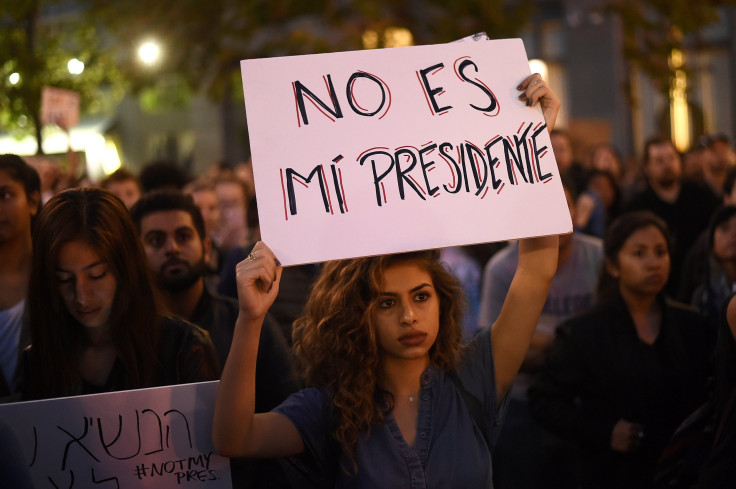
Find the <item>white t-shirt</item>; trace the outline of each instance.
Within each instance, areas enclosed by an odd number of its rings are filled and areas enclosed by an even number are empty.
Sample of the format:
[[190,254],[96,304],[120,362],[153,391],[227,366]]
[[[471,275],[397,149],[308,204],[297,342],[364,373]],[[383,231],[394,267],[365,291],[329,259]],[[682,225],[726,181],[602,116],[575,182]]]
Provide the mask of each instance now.
[[[559,267],[551,283],[550,290],[536,330],[552,335],[560,323],[593,304],[599,275],[603,262],[603,253],[602,240],[575,232],[573,236],[572,251],[569,259]],[[513,242],[492,257],[484,269],[479,316],[479,327],[489,327],[498,317],[518,264],[518,242]]]
[[[603,263],[603,242],[598,238],[574,232],[571,255],[568,260],[559,267],[551,283],[549,293],[535,330],[553,338],[556,330],[562,322],[590,307],[594,303],[599,274]],[[518,264],[518,242],[513,242],[490,259],[484,270],[480,308],[478,316],[479,327],[490,327],[498,317]],[[516,378],[511,391],[513,397],[523,399],[530,381],[530,375],[520,372]]]

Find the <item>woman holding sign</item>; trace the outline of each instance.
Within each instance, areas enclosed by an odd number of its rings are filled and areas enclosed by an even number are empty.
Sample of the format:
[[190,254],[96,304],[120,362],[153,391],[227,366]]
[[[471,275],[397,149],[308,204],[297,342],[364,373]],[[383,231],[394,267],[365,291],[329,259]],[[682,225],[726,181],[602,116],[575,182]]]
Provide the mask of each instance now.
[[214,348],[207,332],[189,323],[160,315],[149,278],[143,249],[132,221],[123,203],[111,193],[100,189],[86,188],[67,190],[53,197],[41,210],[34,229],[34,251],[28,301],[32,347],[25,352],[22,393],[25,398],[48,398],[205,381],[218,379],[218,368]]
[[[294,325],[294,345],[310,386],[293,395],[271,413],[254,414],[255,359],[262,320],[277,294],[281,270],[278,260],[264,243],[258,243],[251,254],[236,267],[240,312],[230,353],[219,386],[213,430],[214,445],[224,456],[287,457],[302,487],[308,484],[332,487],[492,487],[490,455],[500,420],[501,403],[523,360],[557,265],[557,236],[521,240],[518,269],[497,322],[466,347],[461,346],[462,289],[456,279],[439,264],[437,252],[420,252],[337,261],[325,264],[307,304],[305,313]],[[540,103],[550,130],[561,103],[538,75],[532,75],[519,84],[520,99],[530,105]]]

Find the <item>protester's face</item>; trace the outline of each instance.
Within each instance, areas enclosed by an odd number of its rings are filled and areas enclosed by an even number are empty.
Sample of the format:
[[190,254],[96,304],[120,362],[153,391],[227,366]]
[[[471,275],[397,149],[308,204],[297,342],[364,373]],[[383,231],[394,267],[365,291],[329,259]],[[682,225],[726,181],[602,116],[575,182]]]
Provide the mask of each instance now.
[[736,214],[717,226],[714,231],[713,240],[713,255],[720,261],[732,261],[736,260]]
[[596,150],[592,159],[592,168],[598,170],[605,171],[611,174],[617,182],[620,180],[622,171],[619,161],[613,152],[607,148],[603,147]]
[[724,170],[735,163],[736,163],[736,155],[727,141],[716,141],[712,143],[710,150],[712,150],[714,159],[714,170]]
[[126,207],[129,209],[137,202],[141,195],[140,187],[135,180],[124,180],[120,181],[112,182],[107,185],[107,190],[115,195],[122,200]]
[[68,311],[77,321],[87,328],[109,328],[110,317],[116,294],[117,282],[109,265],[87,243],[80,241],[73,241],[65,243],[60,249],[56,271],[59,292]]
[[221,222],[225,229],[239,229],[246,226],[246,197],[244,191],[243,186],[236,182],[221,182],[216,185],[216,190],[219,202],[221,215]]
[[254,175],[253,174],[252,162],[249,161],[236,165],[234,172],[235,175],[245,186],[250,195],[255,195]]
[[631,234],[619,251],[617,257],[618,263],[606,263],[610,274],[619,279],[619,287],[622,292],[637,296],[653,296],[659,293],[664,287],[669,277],[670,265],[670,258],[665,237],[657,227],[651,225],[640,229]]
[[201,190],[190,193],[195,203],[200,210],[204,219],[206,236],[210,236],[219,229],[221,216],[217,194],[212,190]]
[[557,161],[559,171],[563,173],[571,167],[573,162],[573,149],[570,140],[565,135],[556,133],[551,136],[551,142],[556,161]]
[[8,172],[0,170],[0,245],[14,241],[25,237],[30,238],[31,230],[31,218],[36,215],[39,195],[33,193],[30,197],[26,195],[25,189],[21,182],[13,179]]
[[589,188],[593,189],[599,197],[601,201],[606,208],[610,208],[614,204],[616,197],[616,187],[612,181],[607,177],[599,173],[598,175],[591,177],[588,183]]
[[719,173],[724,171],[727,169],[728,163],[725,159],[720,158],[718,154],[709,148],[706,148],[701,151],[701,159],[703,167],[711,172],[715,173]]
[[440,310],[439,298],[434,286],[430,274],[412,262],[394,264],[383,271],[383,279],[377,299],[377,305],[372,318],[376,328],[376,333],[382,356],[385,360],[394,359],[412,360],[421,359],[429,360],[429,352],[438,335]]
[[675,185],[680,182],[682,175],[681,160],[679,155],[671,143],[665,142],[665,143],[652,145],[649,149],[649,158],[644,167],[644,171],[651,184],[665,188],[671,188]]
[[223,212],[229,209],[237,208],[245,210],[246,205],[246,201],[242,185],[236,182],[219,182],[216,187],[216,191],[219,201],[220,208]]
[[182,210],[169,210],[150,213],[142,218],[140,227],[143,246],[148,259],[150,269],[156,273],[159,283],[165,290],[174,291],[179,291],[187,289],[196,283],[202,276],[205,270],[205,252],[209,242],[200,238],[195,228],[190,214]]

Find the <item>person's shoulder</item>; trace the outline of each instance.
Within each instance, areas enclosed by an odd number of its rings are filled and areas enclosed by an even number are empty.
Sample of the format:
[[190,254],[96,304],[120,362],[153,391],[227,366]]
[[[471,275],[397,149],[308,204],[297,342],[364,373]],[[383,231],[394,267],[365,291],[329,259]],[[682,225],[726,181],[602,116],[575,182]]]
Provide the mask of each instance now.
[[631,192],[623,201],[621,207],[622,213],[645,210],[648,210],[656,213],[661,210],[662,206],[668,207],[670,204],[662,200],[650,185],[647,182],[644,187],[640,187],[631,191]]
[[693,306],[676,300],[669,297],[665,297],[664,300],[665,303],[668,308],[675,311],[679,311],[685,314],[689,314],[697,316],[702,316],[698,309]]
[[638,188],[632,190],[628,198],[624,204],[624,210],[634,210],[648,203],[656,197],[656,195],[651,186],[647,184],[646,186]]
[[515,269],[516,263],[518,260],[518,241],[512,241],[503,248],[494,254],[487,263],[486,267],[490,269],[497,269],[500,267],[507,267],[510,263]]
[[603,250],[603,240],[595,236],[590,235],[583,233],[577,232],[573,234],[573,239],[577,242],[581,249],[587,252],[597,253],[602,254]]
[[211,342],[209,334],[206,330],[196,325],[178,317],[165,315],[161,317],[161,326],[162,336],[167,341],[181,342],[191,338],[203,342]]
[[600,300],[566,320],[560,327],[569,334],[578,335],[589,335],[596,336],[605,328],[607,323],[621,311],[621,307],[617,302],[616,298],[607,298],[609,299]]
[[604,256],[603,240],[594,236],[576,232],[573,236],[573,259],[569,262],[571,266],[577,268],[579,272],[590,273],[598,277],[600,264],[602,263]]
[[682,183],[679,199],[686,205],[698,205],[710,210],[714,209],[719,204],[719,199],[710,187],[703,183],[685,180]]
[[481,278],[484,290],[492,286],[500,287],[499,291],[509,286],[513,278],[518,262],[518,242],[513,241],[505,247],[497,252],[490,258],[481,271]]
[[309,411],[331,410],[332,406],[330,393],[327,389],[313,386],[309,386],[299,390],[289,395],[274,411],[284,414],[295,413],[301,412],[303,415]]
[[[492,327],[484,327],[479,329],[469,342],[461,351],[457,372],[462,376],[469,366],[471,371],[475,371],[478,366],[489,362],[492,356],[492,346],[491,341]],[[476,375],[471,372],[471,376]]]
[[668,297],[665,297],[664,302],[669,314],[673,314],[683,322],[683,323],[700,325],[705,323],[706,319],[705,317],[695,306],[678,301]]
[[239,305],[238,301],[234,298],[227,296],[221,294],[215,291],[210,290],[209,293],[213,302],[231,311],[235,311],[236,315],[239,309]]
[[681,192],[693,194],[697,194],[703,196],[709,196],[715,198],[715,196],[712,191],[707,185],[703,183],[686,179],[682,181],[681,188]]
[[698,344],[702,345],[709,351],[715,345],[716,335],[715,329],[711,327],[706,316],[699,311],[696,307],[667,298],[665,302],[667,313],[668,326],[677,330],[687,343],[693,347]]

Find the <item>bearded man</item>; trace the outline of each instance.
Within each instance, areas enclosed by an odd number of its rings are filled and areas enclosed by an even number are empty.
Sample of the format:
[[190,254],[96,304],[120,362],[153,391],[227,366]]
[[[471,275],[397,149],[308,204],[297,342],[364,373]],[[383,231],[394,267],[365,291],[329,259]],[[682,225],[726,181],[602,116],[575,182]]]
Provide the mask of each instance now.
[[[206,236],[202,214],[191,197],[177,190],[159,190],[143,195],[130,211],[138,230],[161,301],[168,312],[195,324],[209,332],[222,368],[228,355],[239,308],[237,300],[215,294],[206,287],[204,277],[207,270],[206,260],[212,245],[210,238]],[[292,367],[292,355],[277,323],[272,319],[264,324],[258,353],[257,396],[257,410],[266,411],[276,406],[296,389]]]
[[671,140],[663,137],[652,137],[645,144],[642,169],[647,181],[647,188],[633,195],[624,209],[625,211],[642,210],[650,210],[666,222],[674,241],[671,256],[671,271],[666,290],[674,296],[677,290],[684,258],[701,233],[707,226],[711,215],[718,204],[716,196],[704,185],[683,179],[682,159]]

